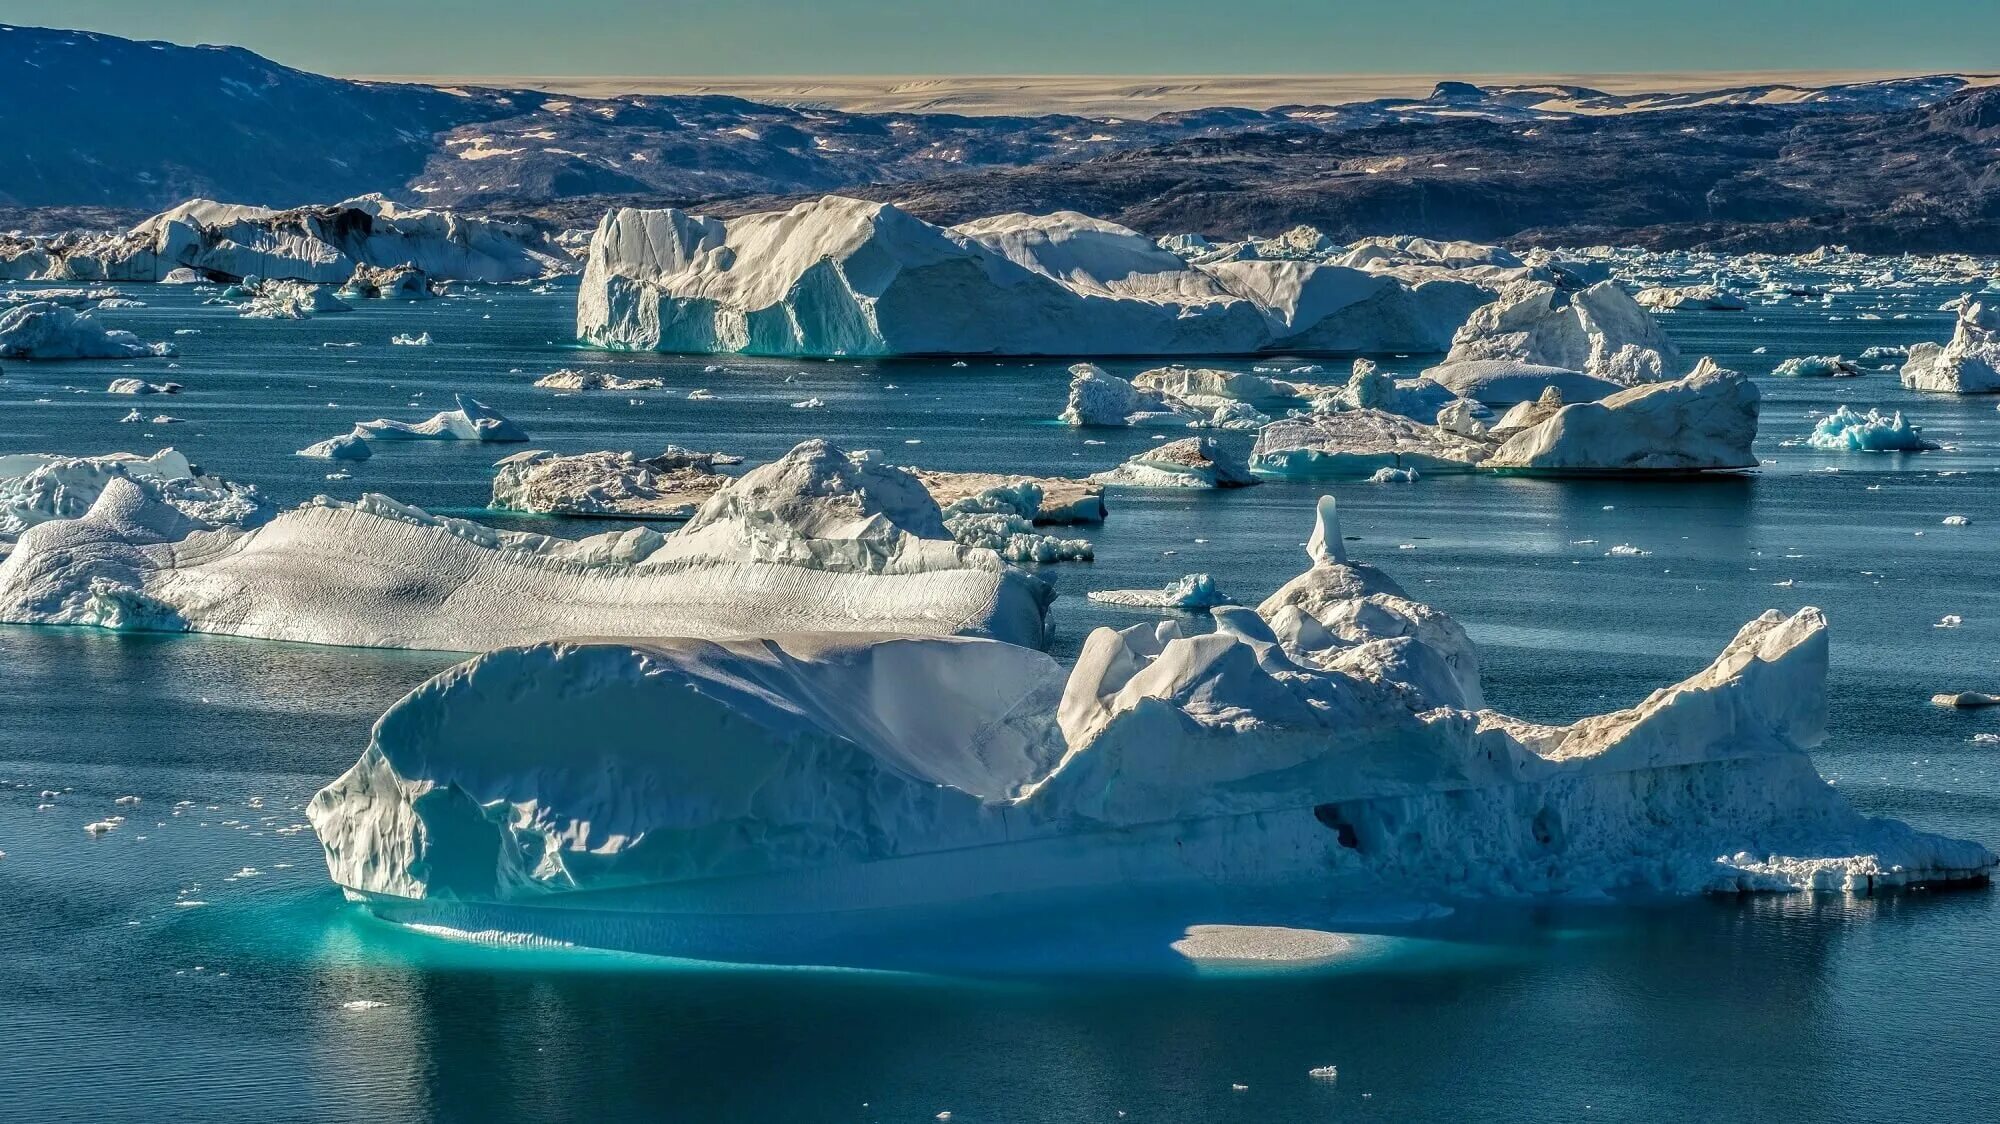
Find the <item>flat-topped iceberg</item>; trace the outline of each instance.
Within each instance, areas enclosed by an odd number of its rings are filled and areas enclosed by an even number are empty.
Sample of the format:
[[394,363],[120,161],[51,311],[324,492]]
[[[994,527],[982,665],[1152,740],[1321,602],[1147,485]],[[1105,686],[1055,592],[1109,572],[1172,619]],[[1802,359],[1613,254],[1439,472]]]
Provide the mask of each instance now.
[[146,343],[131,332],[104,327],[92,314],[53,302],[34,301],[0,310],[0,358],[36,360],[118,359],[171,356],[176,353],[172,343]]
[[1678,351],[1652,316],[1615,283],[1606,280],[1581,291],[1560,289],[1547,283],[1530,281],[1508,285],[1497,300],[1474,311],[1453,338],[1445,362],[1504,359],[1581,372],[1625,385],[1656,381],[1680,369]]
[[1747,304],[1741,296],[1715,283],[1684,286],[1657,286],[1645,288],[1634,294],[1635,303],[1652,311],[1678,310],[1687,308],[1718,311],[1739,311],[1747,309]]
[[1782,361],[1773,368],[1772,375],[1779,377],[1829,378],[1859,377],[1863,372],[1857,365],[1840,356],[1809,355],[1789,358]]
[[668,537],[642,527],[575,540],[504,531],[428,513],[373,494],[351,505],[322,497],[250,531],[205,530],[126,479],[111,479],[85,515],[30,526],[0,570],[0,620],[17,623],[93,625],[121,629],[209,632],[337,645],[471,651],[565,636],[741,636],[793,630],[988,636],[1039,646],[1049,589],[991,554],[948,541],[938,508],[910,476],[882,465],[858,465],[822,442],[807,442],[779,460],[748,473],[711,497],[684,529]]
[[1901,382],[1906,388],[1922,391],[1959,394],[2000,393],[2000,301],[1966,301],[1961,304],[1952,339],[1943,346],[1927,342],[1912,346],[1901,370]]
[[1406,282],[1387,274],[1313,262],[1254,260],[1195,265],[1125,227],[1073,213],[1000,215],[949,228],[928,224],[891,205],[829,195],[789,209],[722,220],[665,210],[616,209],[605,216],[592,239],[577,303],[577,335],[588,344],[618,349],[812,356],[947,354],[1239,355],[1270,349],[1439,351],[1473,308],[1491,299],[1491,290],[1462,280]]
[[1047,655],[1007,644],[969,639],[783,635],[732,641],[551,642],[490,652],[435,677],[387,710],[356,765],[321,791],[307,808],[336,885],[386,919],[732,961],[886,965],[940,958],[992,925],[1031,937],[1052,918],[1087,909],[1099,938],[1170,944],[1192,924],[1254,919],[1286,905],[1324,915],[1385,904],[1811,889],[1856,891],[1984,878],[1997,861],[1988,849],[1860,815],[1815,772],[1807,751],[1824,736],[1829,645],[1820,612],[1767,613],[1745,626],[1709,667],[1629,708],[1557,727],[1484,709],[1475,649],[1446,614],[1411,598],[1381,571],[1345,559],[1330,500],[1323,501],[1310,568],[1256,609],[1215,607],[1215,632],[1192,636],[1170,621],[1094,631],[1067,677]]
[[1261,428],[1249,459],[1250,470],[1262,475],[1290,479],[1368,478],[1382,468],[1419,470],[1424,475],[1472,472],[1490,454],[1493,444],[1383,410],[1353,409],[1281,419]]

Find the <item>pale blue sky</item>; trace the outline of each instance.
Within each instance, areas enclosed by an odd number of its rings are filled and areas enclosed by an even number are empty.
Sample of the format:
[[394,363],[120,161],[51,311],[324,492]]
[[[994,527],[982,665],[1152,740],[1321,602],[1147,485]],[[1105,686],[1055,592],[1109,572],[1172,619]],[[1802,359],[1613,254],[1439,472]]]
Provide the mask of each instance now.
[[1734,0],[1721,4],[1616,0],[779,0],[59,0],[0,0],[0,22],[86,28],[132,37],[243,45],[290,65],[329,73],[645,75],[816,74],[966,74],[1543,73],[1841,68],[1915,71],[2000,70],[2000,0]]

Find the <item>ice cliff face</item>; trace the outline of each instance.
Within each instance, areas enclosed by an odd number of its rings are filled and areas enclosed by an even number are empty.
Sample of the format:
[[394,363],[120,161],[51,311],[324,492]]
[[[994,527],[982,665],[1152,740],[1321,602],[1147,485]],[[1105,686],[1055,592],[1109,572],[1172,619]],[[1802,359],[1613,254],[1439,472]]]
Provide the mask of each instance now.
[[1857,890],[1982,876],[1997,860],[1985,848],[1862,817],[1817,776],[1806,753],[1825,728],[1826,621],[1813,609],[1749,622],[1707,669],[1629,708],[1562,726],[1537,725],[1484,709],[1475,648],[1448,615],[1414,600],[1376,569],[1346,559],[1331,499],[1322,501],[1308,569],[1255,610],[1217,607],[1215,633],[1188,636],[1170,622],[1092,633],[1067,681],[1044,655],[984,640],[781,636],[745,642],[556,643],[491,652],[434,678],[385,713],[357,766],[323,790],[308,809],[335,881],[388,918],[488,925],[585,941],[720,958],[843,961],[825,934],[908,924],[927,910],[1032,909],[1036,902],[1088,902],[1108,916],[1131,894],[1168,902],[1185,893],[1211,910],[1245,892],[1316,902],[1821,888]]
[[809,356],[927,354],[1241,354],[1274,348],[1439,351],[1473,308],[1492,297],[1489,290],[1461,281],[1404,282],[1384,273],[1311,262],[1253,260],[1196,266],[1125,228],[1066,211],[1040,217],[1009,213],[950,228],[932,226],[890,205],[830,196],[786,210],[719,221],[674,210],[618,210],[606,215],[593,238],[578,299],[577,333],[586,342],[607,348]]
[[1952,339],[1943,347],[1929,342],[1913,345],[1901,372],[1902,385],[1913,390],[1960,394],[2000,393],[2000,306],[1988,301],[1966,301],[1961,307]]
[[130,480],[110,479],[84,515],[30,526],[0,568],[0,621],[144,630],[199,631],[337,645],[469,651],[567,636],[747,636],[776,630],[991,636],[1030,646],[1042,644],[1049,588],[986,551],[965,548],[945,538],[938,509],[909,476],[883,466],[860,468],[820,443],[810,443],[715,494],[683,531],[668,537],[642,527],[574,541],[510,532],[438,516],[372,494],[351,505],[322,498],[251,530],[207,530]]

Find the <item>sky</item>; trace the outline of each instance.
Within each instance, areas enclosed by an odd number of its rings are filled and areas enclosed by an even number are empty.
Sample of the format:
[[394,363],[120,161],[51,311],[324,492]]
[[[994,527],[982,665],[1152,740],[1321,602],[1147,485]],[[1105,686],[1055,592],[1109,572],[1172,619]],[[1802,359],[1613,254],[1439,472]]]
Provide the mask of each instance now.
[[0,0],[0,22],[91,29],[133,38],[240,45],[304,70],[350,75],[610,75],[1301,74],[1602,73],[1701,70],[1867,69],[1916,72],[2000,70],[2000,0],[1732,0],[1725,4],[1645,3],[1619,0],[700,0]]

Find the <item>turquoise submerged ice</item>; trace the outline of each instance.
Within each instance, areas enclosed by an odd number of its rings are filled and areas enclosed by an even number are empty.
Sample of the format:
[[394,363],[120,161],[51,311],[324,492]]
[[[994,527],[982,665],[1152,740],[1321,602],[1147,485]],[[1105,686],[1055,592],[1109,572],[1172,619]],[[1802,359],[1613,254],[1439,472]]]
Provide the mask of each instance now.
[[1912,452],[1935,450],[1938,446],[1920,436],[1919,429],[1905,420],[1900,410],[1887,417],[1874,408],[1864,415],[1844,405],[1817,423],[1807,442],[1814,448],[1831,451]]
[[556,643],[492,652],[432,680],[385,713],[363,758],[308,808],[334,881],[389,918],[724,960],[878,963],[885,938],[945,917],[1053,909],[1088,898],[1106,920],[1133,901],[1186,904],[1188,921],[1240,922],[1230,899],[1357,902],[1807,889],[1855,890],[1981,879],[1997,860],[1987,849],[1860,815],[1817,775],[1806,752],[1823,737],[1828,646],[1820,612],[1767,613],[1744,627],[1709,668],[1624,710],[1552,727],[1486,710],[1476,650],[1459,625],[1372,567],[1347,560],[1332,498],[1322,498],[1307,569],[1254,610],[1216,606],[1216,632],[1189,636],[1172,622],[1095,631],[1069,675],[1041,652],[974,638],[775,637],[737,642]]

